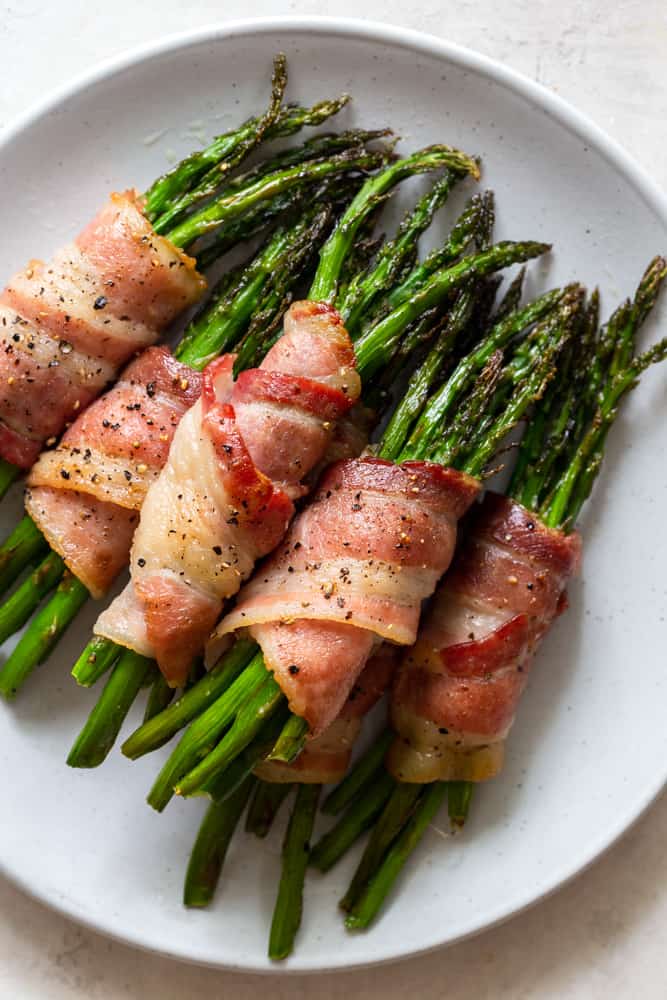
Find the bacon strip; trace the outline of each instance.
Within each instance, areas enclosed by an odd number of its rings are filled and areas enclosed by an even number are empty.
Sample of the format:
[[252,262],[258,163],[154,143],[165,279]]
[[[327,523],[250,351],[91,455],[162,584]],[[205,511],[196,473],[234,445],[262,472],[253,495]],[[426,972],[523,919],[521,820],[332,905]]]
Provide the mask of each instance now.
[[195,268],[195,261],[155,232],[143,214],[140,200],[134,191],[114,195],[74,242],[65,246],[47,263],[35,260],[11,279],[0,298],[0,457],[28,469],[37,458],[45,442],[57,436],[101,391],[135,352],[155,342],[163,330],[183,310],[200,297],[206,284]]
[[484,780],[495,775],[502,766],[504,744],[526,683],[535,651],[556,617],[566,608],[565,586],[580,565],[581,543],[578,533],[568,535],[545,526],[536,516],[515,501],[489,492],[472,519],[470,530],[449,574],[438,589],[434,605],[420,632],[418,642],[403,660],[392,695],[392,721],[400,738],[391,749],[387,763],[395,777],[413,782],[440,780]]
[[232,378],[233,357],[228,356],[209,365],[204,374],[201,400],[184,416],[175,435],[165,467],[146,495],[131,557],[132,582],[97,622],[96,631],[157,660],[170,683],[181,683],[220,614],[225,599],[235,594],[258,560],[280,541],[293,513],[293,498],[302,494],[305,479],[326,451],[338,419],[349,411],[361,391],[351,344],[338,313],[324,303],[294,303],[286,316],[283,336],[268,353],[260,369],[244,372],[235,383]]
[[269,669],[273,671],[294,713],[306,719],[314,736],[323,732],[338,715],[352,687],[379,640],[384,639],[400,645],[411,645],[416,637],[422,601],[432,594],[454,551],[457,522],[478,493],[479,483],[465,474],[432,463],[408,462],[398,465],[378,459],[368,458],[338,462],[325,473],[313,502],[294,521],[282,545],[241,592],[234,609],[221,621],[207,650],[207,659],[214,662],[226,635],[245,628],[261,646]]
[[339,715],[322,734],[308,741],[298,758],[291,764],[274,761],[264,761],[257,766],[254,773],[263,780],[275,783],[294,782],[316,784],[326,784],[338,782],[345,776],[350,764],[354,744],[359,734],[363,720],[389,687],[399,660],[400,647],[384,643],[368,661],[347,698]]
[[29,475],[25,507],[53,548],[96,598],[102,596],[129,559],[132,537],[146,492],[166,462],[171,441],[184,412],[197,401],[201,390],[201,374],[175,360],[166,348],[151,347],[129,364],[116,384],[85,411],[66,432],[57,448],[42,453]]

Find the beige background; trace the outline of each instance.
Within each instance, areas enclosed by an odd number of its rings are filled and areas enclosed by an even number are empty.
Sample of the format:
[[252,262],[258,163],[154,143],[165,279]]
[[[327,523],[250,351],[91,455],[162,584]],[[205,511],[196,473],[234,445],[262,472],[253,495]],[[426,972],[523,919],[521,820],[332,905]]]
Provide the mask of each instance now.
[[[462,1000],[599,1000],[640,996],[645,1000],[667,998],[667,799],[663,798],[628,836],[597,865],[555,896],[512,921],[473,940],[417,960],[349,975],[260,979],[205,970],[140,953],[75,926],[37,904],[0,879],[0,999],[91,1000],[98,998],[248,1000],[261,990],[277,1000],[300,997],[371,1000],[403,998]],[[550,87],[575,104],[614,136],[667,188],[667,159],[664,154],[667,95],[667,6],[663,0],[559,0],[458,0],[447,4],[414,0],[412,11],[396,0],[340,1],[331,9],[322,0],[282,3],[260,0],[207,3],[202,0],[117,0],[98,13],[92,0],[24,0],[0,6],[0,126],[49,90],[100,60],[153,37],[225,18],[282,14],[364,15],[424,30],[482,51]],[[1,822],[11,822],[11,804],[4,801]]]

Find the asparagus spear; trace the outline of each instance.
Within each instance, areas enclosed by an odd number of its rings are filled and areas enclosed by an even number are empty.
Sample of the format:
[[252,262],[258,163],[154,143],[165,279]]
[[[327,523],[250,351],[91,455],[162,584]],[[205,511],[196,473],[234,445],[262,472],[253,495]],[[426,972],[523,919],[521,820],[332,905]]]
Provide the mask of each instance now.
[[420,200],[415,208],[406,215],[394,239],[384,244],[372,269],[367,273],[358,275],[349,285],[343,298],[339,296],[338,307],[351,333],[358,330],[362,320],[369,312],[379,297],[395,284],[396,278],[416,256],[418,239],[430,224],[436,211],[445,203],[456,181],[462,176],[459,172],[447,170],[443,176]]
[[437,813],[447,792],[447,783],[433,783],[422,793],[415,810],[377,869],[361,893],[353,903],[345,922],[348,929],[355,930],[366,928],[377,914],[383,902],[403,867]]
[[217,700],[218,696],[227,690],[252,659],[257,647],[252,641],[242,640],[235,644],[217,665],[158,716],[150,720],[146,720],[124,743],[122,749],[124,754],[131,759],[135,759],[162,746],[171,739],[174,734],[195,718],[202,715],[207,708]]
[[393,737],[391,732],[388,728],[371,746],[367,752],[358,760],[344,779],[327,797],[322,806],[322,812],[335,815],[341,812],[368,786],[380,771],[384,757]]
[[[146,193],[146,215],[153,223],[178,206],[179,212],[188,208],[193,202],[209,195],[240,161],[233,159],[239,148],[251,149],[260,119],[256,117],[250,119],[238,129],[218,136],[204,149],[191,154],[166,174],[156,180]],[[347,94],[338,98],[317,103],[310,108],[295,106],[285,108],[276,121],[264,130],[263,137],[265,141],[294,134],[305,127],[316,127],[339,112],[350,101]],[[184,200],[187,194],[197,192],[192,200]]]
[[17,632],[34,612],[44,597],[57,585],[63,574],[65,567],[63,560],[54,552],[50,552],[45,558],[4,604],[0,606],[0,642],[4,642],[7,638]]
[[393,781],[386,771],[380,768],[377,776],[365,795],[359,799],[356,808],[343,814],[337,823],[320,839],[311,852],[310,864],[325,873],[341,858],[352,845],[380,816],[386,807],[394,787]]
[[[264,115],[252,117],[235,130],[216,136],[203,150],[195,151],[154,182],[145,193],[145,213],[152,222],[169,212],[189,193],[202,198],[210,193],[253,151],[260,142],[291,135],[308,126],[317,126],[337,113],[350,100],[347,94],[336,99],[323,101],[309,108],[291,105],[283,109],[281,105],[286,83],[286,58],[281,54],[274,59],[270,104]],[[188,201],[179,210],[189,207],[192,202]]]
[[393,790],[373,831],[352,881],[345,895],[341,900],[339,905],[343,910],[353,911],[357,901],[363,893],[370,878],[375,873],[391,844],[412,815],[416,807],[422,790],[421,786],[412,784],[401,784],[393,782]]
[[253,794],[246,817],[245,830],[261,838],[266,837],[283,802],[293,788],[292,783],[273,783],[258,781],[255,786]]
[[300,784],[298,788],[295,806],[292,812],[283,845],[281,880],[274,910],[269,943],[269,957],[274,960],[284,959],[290,954],[296,934],[301,923],[303,887],[308,860],[311,838],[320,790],[319,785]]
[[171,703],[175,695],[175,690],[169,686],[163,675],[158,671],[151,685],[144,714],[144,722],[147,722],[166,709]]
[[255,779],[248,777],[228,799],[220,803],[214,802],[209,806],[199,830],[190,858],[185,879],[183,902],[187,907],[205,907],[212,901],[232,836],[255,783]]
[[[72,748],[68,757],[68,763],[76,762],[74,766],[96,766],[105,758],[109,745],[113,745],[119,720],[124,719],[137,694],[153,671],[154,667],[151,661],[130,650],[126,650],[121,656],[109,677],[104,689],[103,696],[98,702]],[[4,675],[0,675],[1,682]]]
[[[148,796],[148,803],[158,811],[162,811],[171,799],[174,788],[180,780],[192,770],[194,765],[213,749],[229,724],[233,721],[245,701],[255,693],[267,678],[262,659],[255,654],[250,662],[220,696],[191,724],[163,767]],[[156,725],[162,716],[156,716],[152,721]],[[184,695],[182,701],[188,696]]]
[[89,687],[95,684],[110,668],[119,656],[119,651],[117,646],[109,640],[101,637],[95,637],[88,645],[78,659],[72,671],[72,675],[80,686]]
[[310,291],[310,298],[333,301],[336,295],[338,279],[344,259],[349,253],[367,208],[404,178],[443,167],[470,174],[476,178],[480,175],[477,163],[465,154],[445,146],[433,146],[393,163],[367,183],[353,201],[338,227],[334,238],[329,241],[320,256],[320,263]]

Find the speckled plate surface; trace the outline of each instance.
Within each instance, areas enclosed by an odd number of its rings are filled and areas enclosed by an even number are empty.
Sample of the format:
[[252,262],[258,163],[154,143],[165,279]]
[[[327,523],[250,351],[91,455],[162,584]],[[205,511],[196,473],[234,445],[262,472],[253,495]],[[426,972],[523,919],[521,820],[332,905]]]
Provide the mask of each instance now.
[[[472,52],[398,28],[332,19],[284,19],[230,24],[155,43],[89,74],[22,119],[0,142],[0,212],[6,237],[0,248],[1,273],[8,275],[28,257],[46,254],[90,217],[109,189],[145,185],[204,133],[210,137],[264,105],[271,55],[282,49],[290,59],[290,97],[306,101],[348,90],[355,98],[340,124],[391,125],[403,138],[403,150],[442,140],[483,156],[484,182],[498,194],[498,237],[548,239],[556,248],[548,261],[532,269],[532,290],[573,279],[600,284],[606,309],[631,290],[650,256],[667,248],[667,201],[630,159],[593,125],[541,87]],[[603,473],[582,522],[586,545],[583,577],[571,589],[571,607],[543,648],[511,737],[505,773],[480,793],[464,835],[450,838],[444,823],[431,829],[401,881],[400,892],[370,933],[346,935],[336,905],[357,856],[325,878],[310,877],[296,954],[281,970],[315,971],[387,961],[445,944],[488,927],[543,897],[590,863],[626,829],[662,789],[667,773],[667,728],[664,724],[667,466],[663,460],[667,415],[666,372],[650,372],[615,428]],[[183,870],[202,806],[177,802],[159,817],[142,802],[159,763],[156,756],[131,765],[116,752],[96,773],[69,771],[63,759],[94,698],[70,681],[69,669],[99,608],[90,607],[13,707],[0,706],[0,763],[3,785],[0,861],[3,872],[29,892],[82,923],[141,947],[220,967],[267,971],[266,943],[278,872],[281,830],[265,843],[237,836],[216,903],[209,912],[187,912],[180,905]],[[21,508],[18,494],[0,509],[3,535]],[[646,326],[646,340],[657,336],[659,314]],[[440,221],[441,233],[459,203],[455,199]]]

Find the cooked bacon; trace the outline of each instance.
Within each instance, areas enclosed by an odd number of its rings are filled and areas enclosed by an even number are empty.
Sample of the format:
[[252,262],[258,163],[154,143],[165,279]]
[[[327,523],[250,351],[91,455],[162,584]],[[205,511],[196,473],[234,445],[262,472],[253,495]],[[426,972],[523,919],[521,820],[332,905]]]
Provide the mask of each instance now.
[[351,343],[337,312],[323,303],[296,302],[285,317],[285,334],[270,350],[259,369],[244,372],[233,382],[231,355],[212,363],[204,372],[202,398],[184,417],[175,435],[165,467],[147,493],[132,550],[132,582],[98,621],[96,631],[157,660],[170,683],[180,684],[220,614],[224,600],[235,594],[258,560],[280,541],[293,513],[292,499],[302,493],[304,480],[326,450],[338,419],[355,403],[360,389]]
[[255,774],[263,780],[276,783],[292,782],[318,784],[333,783],[342,780],[348,770],[354,745],[360,731],[363,719],[389,687],[399,659],[400,647],[385,643],[369,659],[352,689],[339,715],[323,733],[313,739],[308,740],[302,752],[293,763],[287,764],[276,761],[264,761],[255,768]]
[[66,425],[96,398],[116,372],[137,351],[153,343],[176,315],[199,298],[205,287],[204,279],[196,272],[195,263],[168,240],[156,234],[141,210],[141,202],[134,191],[115,194],[74,242],[65,246],[47,263],[35,260],[10,280],[0,297],[0,457],[27,469],[36,459],[44,443],[62,432]]
[[512,724],[536,648],[558,614],[566,608],[565,586],[580,564],[581,541],[577,533],[569,535],[547,527],[536,516],[515,501],[490,492],[471,519],[470,529],[447,577],[439,587],[434,605],[420,632],[418,642],[403,660],[392,695],[392,720],[399,736],[389,755],[389,766],[396,777],[409,781],[456,780],[486,780],[502,767],[504,741]]
[[288,698],[291,710],[308,721],[313,736],[321,733],[334,721],[371,653],[381,638],[405,646],[415,641],[422,601],[431,594],[451,559],[456,541],[457,522],[478,493],[479,483],[467,475],[432,463],[408,462],[398,465],[372,457],[338,462],[325,473],[314,500],[294,522],[284,542],[240,594],[234,609],[223,619],[209,645],[207,659],[214,661],[225,635],[246,628],[262,648],[266,661]]
[[201,374],[175,360],[166,348],[153,347],[146,350],[125,369],[116,385],[91,405],[66,432],[57,448],[42,453],[29,475],[25,506],[51,546],[96,598],[102,596],[129,559],[132,536],[146,492],[165,464],[173,435],[185,411],[197,401],[201,390]]

